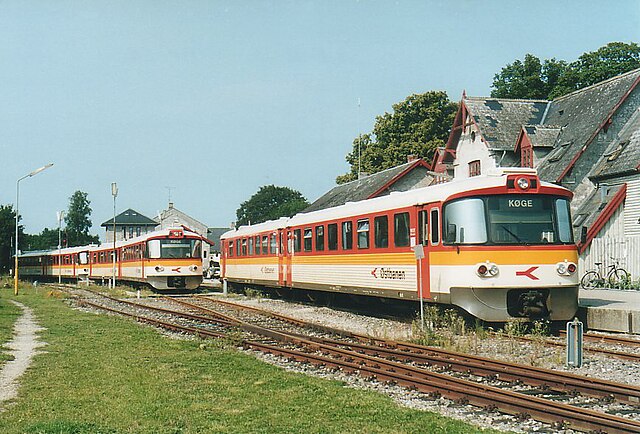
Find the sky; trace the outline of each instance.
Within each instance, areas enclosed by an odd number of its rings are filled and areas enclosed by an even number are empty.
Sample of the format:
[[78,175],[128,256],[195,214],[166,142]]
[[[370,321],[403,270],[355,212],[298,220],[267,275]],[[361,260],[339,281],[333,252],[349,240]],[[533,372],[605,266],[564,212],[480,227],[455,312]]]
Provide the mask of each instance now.
[[70,195],[79,190],[87,193],[92,211],[93,233],[105,238],[101,223],[113,216],[112,182],[118,182],[117,213],[132,208],[152,218],[169,203],[211,227],[230,227],[237,208],[266,184],[295,188],[312,202],[335,185],[335,177],[350,170],[345,158],[355,137],[372,129],[375,119],[412,94],[444,89],[452,101],[459,101],[464,89],[469,96],[489,96],[494,75],[507,64],[530,53],[542,59],[555,58],[571,61],[612,41],[640,42],[640,1],[467,1],[362,1],[344,0],[250,1],[23,0],[0,2],[0,185],[0,205],[16,204],[16,180],[49,162],[55,166],[20,182],[19,209],[27,234],[57,227],[56,211],[68,209]]

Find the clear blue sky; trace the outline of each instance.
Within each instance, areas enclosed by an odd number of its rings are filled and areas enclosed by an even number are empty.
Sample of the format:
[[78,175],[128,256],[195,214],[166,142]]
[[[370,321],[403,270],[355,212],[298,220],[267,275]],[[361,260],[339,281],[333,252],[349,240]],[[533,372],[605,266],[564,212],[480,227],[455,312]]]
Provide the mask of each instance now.
[[228,226],[235,218],[235,210],[262,185],[273,184],[299,189],[311,202],[333,186],[335,177],[349,170],[344,158],[359,132],[371,131],[375,118],[411,94],[443,89],[456,102],[464,89],[472,96],[488,96],[493,76],[505,65],[530,53],[543,59],[553,57],[570,61],[611,41],[640,42],[640,1],[359,1],[183,1],[35,1],[0,1],[0,156],[0,204],[14,204],[16,179],[51,161],[55,167],[21,182],[20,210],[27,233],[38,233],[45,227],[57,227],[56,211],[68,208],[68,199],[76,189],[89,193],[95,233],[104,234],[98,225],[112,216],[111,181],[118,182],[117,210],[133,208],[151,217],[167,206],[169,191],[175,206],[210,226]]

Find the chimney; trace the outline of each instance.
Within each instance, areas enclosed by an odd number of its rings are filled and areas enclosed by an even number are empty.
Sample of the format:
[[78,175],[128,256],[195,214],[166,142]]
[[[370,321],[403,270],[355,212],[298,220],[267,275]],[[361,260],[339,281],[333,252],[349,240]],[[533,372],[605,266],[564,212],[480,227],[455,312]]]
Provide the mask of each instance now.
[[412,154],[408,154],[410,155],[407,155],[407,163],[410,163],[415,161],[419,159],[416,155]]
[[173,202],[169,202],[168,207],[169,209],[173,209],[174,208],[174,204]]

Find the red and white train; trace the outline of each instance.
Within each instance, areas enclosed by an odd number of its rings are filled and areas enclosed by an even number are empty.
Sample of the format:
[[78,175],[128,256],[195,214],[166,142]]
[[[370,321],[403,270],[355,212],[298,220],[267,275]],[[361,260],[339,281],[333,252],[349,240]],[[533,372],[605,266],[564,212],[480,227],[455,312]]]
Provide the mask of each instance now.
[[476,317],[488,321],[503,321],[513,318],[543,317],[552,320],[569,320],[576,314],[578,296],[577,249],[573,236],[570,213],[571,191],[553,184],[541,182],[534,170],[519,169],[503,171],[492,176],[475,177],[362,201],[231,230],[222,236],[222,278],[233,284],[339,292],[397,299],[418,300],[459,306]]
[[[116,241],[116,280],[150,285],[157,290],[185,289],[190,290],[198,288],[202,281],[202,243],[206,241],[198,234],[181,227],[156,231],[124,241]],[[19,255],[19,275],[48,280],[60,278],[64,280],[76,279],[107,280],[113,276],[113,261],[114,247],[112,242],[98,246],[93,245],[46,251],[30,252]]]

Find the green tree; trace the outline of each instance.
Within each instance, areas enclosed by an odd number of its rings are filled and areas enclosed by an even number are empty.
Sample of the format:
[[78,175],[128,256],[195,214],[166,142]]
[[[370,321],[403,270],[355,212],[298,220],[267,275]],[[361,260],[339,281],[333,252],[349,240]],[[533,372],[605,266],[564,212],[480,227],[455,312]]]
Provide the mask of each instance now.
[[424,93],[411,95],[401,102],[393,105],[393,113],[387,113],[377,117],[373,130],[370,134],[364,134],[354,139],[353,144],[353,150],[346,156],[346,160],[351,166],[349,173],[337,177],[336,182],[340,184],[357,179],[359,165],[361,171],[371,174],[405,163],[408,155],[413,155],[430,158],[436,147],[443,146],[446,141],[457,110],[457,104],[450,101],[446,93],[441,91],[432,91]]
[[59,237],[57,228],[55,229],[44,228],[40,234],[36,234],[32,235],[28,234],[25,237],[25,244],[27,250],[49,250],[56,249],[58,245]]
[[309,204],[302,194],[298,191],[286,187],[282,187],[271,185],[261,187],[249,200],[242,203],[236,212],[237,220],[236,226],[259,223],[280,218],[284,216],[289,217],[306,208]]
[[547,99],[549,95],[558,84],[558,82],[565,72],[567,68],[566,62],[554,58],[545,60],[543,64],[539,58],[530,54],[526,54],[523,61],[517,60],[510,64],[502,68],[501,72],[495,75],[492,87],[495,89],[491,92],[491,97],[502,98],[531,99]]
[[69,247],[85,245],[91,243],[96,243],[100,240],[98,236],[89,235],[89,230],[92,225],[90,218],[91,213],[90,202],[87,198],[87,193],[80,191],[76,191],[70,198],[69,208],[65,216],[67,243]]
[[635,43],[612,42],[595,51],[582,54],[576,61],[569,63],[562,60],[548,59],[542,62],[536,57],[530,54],[525,55],[524,61],[517,60],[503,67],[499,73],[495,75],[493,80],[491,96],[499,98],[553,99],[640,67],[640,46]]
[[[0,272],[6,273],[11,268],[13,268],[13,262],[12,258],[15,252],[14,246],[15,232],[15,225],[16,213],[12,206],[13,205],[0,205]],[[20,248],[22,249],[25,244],[25,235],[23,231],[23,226],[19,224],[18,228]],[[18,221],[20,221],[22,217],[18,216]]]

